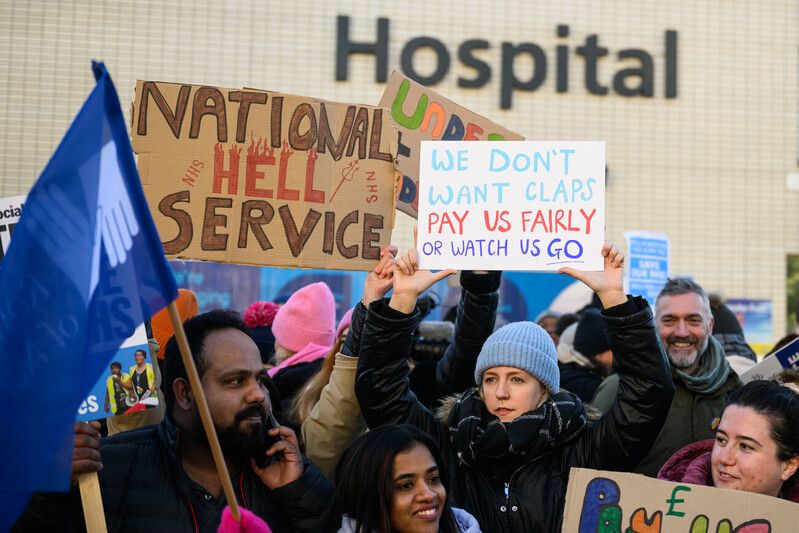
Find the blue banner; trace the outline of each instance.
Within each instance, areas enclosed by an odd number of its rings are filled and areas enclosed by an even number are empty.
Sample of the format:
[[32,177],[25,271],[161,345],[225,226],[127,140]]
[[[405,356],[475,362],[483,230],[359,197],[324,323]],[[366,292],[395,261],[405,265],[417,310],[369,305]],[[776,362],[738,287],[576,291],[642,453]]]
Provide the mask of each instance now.
[[632,231],[624,233],[627,244],[627,252],[625,282],[626,291],[630,294],[644,296],[653,307],[658,294],[667,281],[669,273],[669,245],[668,238],[664,235],[650,232]]

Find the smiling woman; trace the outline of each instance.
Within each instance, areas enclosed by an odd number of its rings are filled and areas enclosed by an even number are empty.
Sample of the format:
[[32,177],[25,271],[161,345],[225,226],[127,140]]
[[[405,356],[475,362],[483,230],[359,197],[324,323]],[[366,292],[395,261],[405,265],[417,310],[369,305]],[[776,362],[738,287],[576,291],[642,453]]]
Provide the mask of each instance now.
[[418,428],[408,425],[394,425],[377,428],[354,440],[344,453],[336,469],[337,508],[343,516],[339,533],[477,533],[481,530],[474,517],[460,509],[452,508],[447,501],[447,482],[439,468],[443,461],[440,451],[432,439]]
[[799,502],[799,484],[796,473],[799,468],[799,395],[796,384],[799,380],[799,371],[783,371],[778,381],[758,380],[749,383],[729,395],[714,439],[694,443],[677,452],[663,467],[658,474],[659,478],[764,494]]

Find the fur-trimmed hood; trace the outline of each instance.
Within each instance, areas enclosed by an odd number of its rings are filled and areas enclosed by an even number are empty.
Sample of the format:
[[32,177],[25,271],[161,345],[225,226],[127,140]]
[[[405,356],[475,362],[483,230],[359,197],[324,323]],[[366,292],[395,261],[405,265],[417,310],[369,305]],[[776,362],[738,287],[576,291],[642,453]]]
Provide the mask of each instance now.
[[437,420],[446,426],[448,422],[453,409],[455,405],[459,400],[463,394],[453,394],[442,398],[436,408],[434,413]]

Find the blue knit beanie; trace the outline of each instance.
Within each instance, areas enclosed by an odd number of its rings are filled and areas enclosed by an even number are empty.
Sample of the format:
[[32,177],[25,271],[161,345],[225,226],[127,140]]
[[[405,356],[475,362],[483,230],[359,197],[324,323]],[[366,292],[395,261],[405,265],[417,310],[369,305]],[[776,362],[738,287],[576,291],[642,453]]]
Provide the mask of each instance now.
[[557,393],[559,389],[559,370],[557,364],[557,351],[549,334],[540,326],[532,322],[514,322],[501,327],[488,337],[483,346],[477,360],[475,372],[475,381],[478,386],[482,383],[483,372],[493,367],[504,366],[518,368],[527,372],[535,377],[553,393]]

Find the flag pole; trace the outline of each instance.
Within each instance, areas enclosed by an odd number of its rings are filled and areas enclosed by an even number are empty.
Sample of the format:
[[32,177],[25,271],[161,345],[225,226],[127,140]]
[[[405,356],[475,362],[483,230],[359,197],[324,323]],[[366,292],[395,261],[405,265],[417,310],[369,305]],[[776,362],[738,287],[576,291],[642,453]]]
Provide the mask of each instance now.
[[200,381],[199,375],[191,353],[181,319],[174,300],[167,307],[169,316],[191,388],[194,393],[202,423],[205,432],[228,505],[235,520],[240,522],[240,512],[226,464],[224,458]]
[[107,529],[100,489],[99,480],[97,472],[92,472],[79,475],[78,480],[84,517],[87,533],[106,533]]

